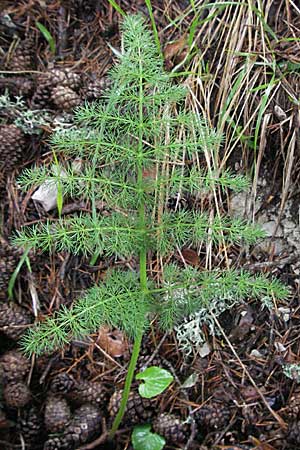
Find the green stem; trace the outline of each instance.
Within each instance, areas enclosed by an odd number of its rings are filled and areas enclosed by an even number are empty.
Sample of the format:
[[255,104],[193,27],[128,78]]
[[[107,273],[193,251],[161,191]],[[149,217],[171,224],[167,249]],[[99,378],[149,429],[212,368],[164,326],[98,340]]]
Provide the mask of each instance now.
[[114,436],[122,420],[125,413],[128,399],[135,370],[141,346],[142,339],[143,333],[143,329],[141,326],[140,330],[135,339],[133,349],[129,366],[125,382],[125,384],[119,410],[114,420],[112,427],[110,431],[109,437],[111,440]]
[[[139,257],[140,269],[140,279],[141,297],[146,296],[148,292],[147,281],[147,245],[145,208],[144,197],[144,184],[142,158],[140,158],[137,165],[137,185],[139,193],[140,193],[138,206],[139,222],[138,230],[144,234],[144,241],[140,250]],[[122,420],[126,410],[127,403],[136,366],[140,351],[144,328],[144,324],[138,324],[138,329],[135,337],[133,349],[125,382],[125,384],[119,410],[115,418],[109,436],[111,440],[113,438]],[[143,153],[143,131],[142,127],[143,121],[143,97],[144,99],[142,72],[142,58],[140,54],[139,103],[139,121],[140,125],[139,129],[138,154],[141,157]],[[142,297],[140,301],[144,301]]]

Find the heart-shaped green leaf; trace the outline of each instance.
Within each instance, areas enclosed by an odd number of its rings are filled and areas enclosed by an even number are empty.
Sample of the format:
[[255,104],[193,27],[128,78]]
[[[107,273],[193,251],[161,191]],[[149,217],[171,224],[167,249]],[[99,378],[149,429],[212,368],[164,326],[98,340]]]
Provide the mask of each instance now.
[[137,380],[144,380],[144,383],[139,386],[139,392],[141,396],[147,398],[151,398],[161,393],[172,383],[173,379],[172,374],[168,371],[164,369],[154,366],[152,366],[137,374],[136,377]]
[[165,439],[159,435],[151,432],[151,425],[141,425],[135,427],[132,434],[132,442],[134,450],[162,450],[165,444]]

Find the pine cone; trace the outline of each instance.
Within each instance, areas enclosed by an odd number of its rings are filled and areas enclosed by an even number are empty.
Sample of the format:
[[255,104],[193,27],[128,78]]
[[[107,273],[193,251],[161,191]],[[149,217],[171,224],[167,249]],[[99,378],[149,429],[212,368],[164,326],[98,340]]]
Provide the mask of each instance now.
[[10,338],[15,340],[19,339],[26,329],[31,322],[31,317],[29,313],[23,308],[15,303],[0,303],[0,327],[6,336]]
[[8,407],[21,408],[25,406],[31,399],[31,394],[29,389],[25,383],[21,382],[17,382],[15,383],[10,383],[5,386],[3,390],[3,397]]
[[26,444],[26,448],[29,449],[32,444],[38,440],[42,431],[42,425],[41,416],[39,412],[36,407],[31,406],[22,410],[18,423],[18,429],[22,435],[23,438]]
[[56,394],[66,394],[70,392],[75,388],[76,382],[72,376],[64,372],[56,375],[52,380],[50,387],[51,392],[52,392]]
[[94,100],[100,98],[111,86],[111,82],[109,78],[105,77],[102,77],[104,78],[93,80],[88,82],[87,86],[83,89],[83,97],[88,100]]
[[67,398],[76,404],[81,405],[85,403],[97,404],[97,405],[101,406],[105,398],[106,394],[103,388],[103,384],[99,382],[80,381],[73,387],[72,391],[67,394]]
[[57,396],[51,395],[47,398],[46,402],[44,416],[44,421],[47,431],[53,433],[61,432],[65,429],[71,418],[71,413],[70,408],[67,402],[64,398]]
[[75,72],[68,68],[62,68],[50,67],[50,69],[44,76],[44,83],[46,83],[52,87],[61,86],[67,87],[75,91],[80,88],[82,83],[80,74]]
[[155,432],[162,436],[170,443],[177,444],[186,440],[188,431],[188,425],[183,423],[179,418],[172,414],[162,413],[153,421],[153,428]]
[[31,103],[32,108],[47,109],[49,109],[49,103],[51,95],[51,86],[50,86],[43,84],[38,84],[35,92],[32,98]]
[[7,89],[9,93],[10,94],[14,96],[26,96],[31,95],[34,87],[34,85],[33,81],[24,77],[18,76],[15,77],[9,77],[11,78],[6,77],[0,78],[0,90],[1,94],[4,94]]
[[289,425],[286,437],[286,441],[289,443],[296,445],[300,445],[300,421],[296,421],[289,424]]
[[74,445],[72,444],[72,440],[71,435],[69,438],[65,437],[52,437],[46,441],[44,445],[43,450],[72,450],[74,449]]
[[211,402],[202,407],[199,411],[197,411],[195,415],[195,419],[199,426],[203,427],[203,426],[210,430],[220,430],[227,426],[230,420],[231,415],[229,410],[227,406],[216,402]]
[[74,108],[80,104],[81,103],[81,99],[79,95],[74,91],[71,88],[63,86],[58,86],[54,88],[53,87],[51,94],[51,99],[53,102],[59,109],[68,111]]
[[0,125],[0,165],[1,171],[3,171],[5,176],[9,175],[16,167],[16,165],[22,161],[24,151],[26,143],[25,136],[22,130],[13,124],[8,125]]
[[287,406],[283,409],[282,413],[283,417],[284,417],[290,421],[294,420],[295,422],[299,417],[300,419],[300,388],[298,388],[292,395],[289,400]]
[[33,42],[31,39],[27,39],[22,42],[20,42],[15,51],[12,57],[9,62],[9,69],[13,71],[24,71],[32,69],[34,52],[33,51]]
[[72,436],[74,443],[85,443],[97,433],[101,431],[101,416],[99,408],[94,405],[86,404],[75,410],[73,418],[66,430],[65,436]]
[[63,437],[63,441],[67,442],[71,441],[74,447],[79,444],[82,444],[87,442],[97,434],[101,432],[101,416],[99,408],[93,405],[86,404],[75,410],[73,418],[70,423],[66,429]]
[[0,362],[0,369],[3,375],[3,379],[5,382],[10,381],[22,381],[29,371],[30,369],[30,364],[29,360],[18,351],[13,350],[7,352],[1,357]]
[[[146,422],[153,416],[153,411],[150,399],[143,398],[137,393],[131,392],[129,396],[124,417],[123,421],[130,425]],[[110,414],[113,418],[117,414],[119,409],[123,391],[118,389],[112,396],[110,400],[108,408]]]

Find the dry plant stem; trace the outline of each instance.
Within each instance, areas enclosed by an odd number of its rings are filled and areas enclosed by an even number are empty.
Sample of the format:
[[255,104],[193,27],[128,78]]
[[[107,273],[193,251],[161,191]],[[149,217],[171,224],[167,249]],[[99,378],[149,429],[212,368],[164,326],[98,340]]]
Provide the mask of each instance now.
[[256,384],[254,380],[244,364],[243,363],[236,352],[221,326],[217,318],[211,310],[211,314],[223,337],[230,348],[235,357],[246,374],[251,383],[261,398],[264,404],[269,411],[279,424],[281,428],[285,429],[286,428],[286,424],[282,418],[271,408],[260,389],[259,388]]

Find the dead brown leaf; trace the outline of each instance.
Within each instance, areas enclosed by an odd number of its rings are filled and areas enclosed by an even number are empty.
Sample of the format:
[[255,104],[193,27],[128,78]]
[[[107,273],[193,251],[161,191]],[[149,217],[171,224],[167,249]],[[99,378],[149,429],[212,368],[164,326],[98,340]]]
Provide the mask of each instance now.
[[128,350],[128,346],[127,341],[124,335],[121,331],[117,330],[112,331],[107,327],[101,327],[99,331],[98,338],[98,343],[104,351],[112,357],[119,357],[123,356]]

